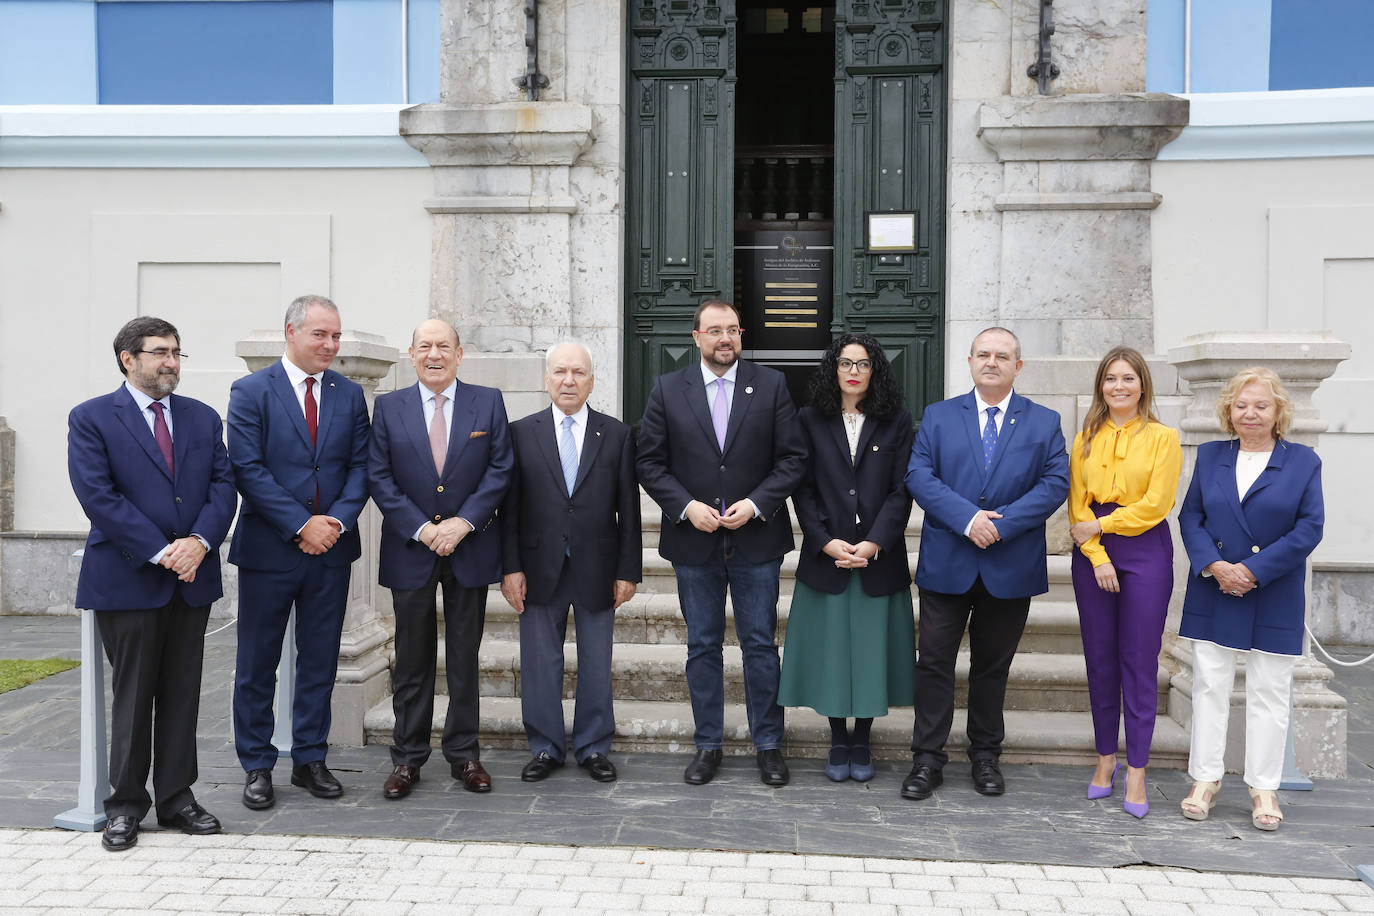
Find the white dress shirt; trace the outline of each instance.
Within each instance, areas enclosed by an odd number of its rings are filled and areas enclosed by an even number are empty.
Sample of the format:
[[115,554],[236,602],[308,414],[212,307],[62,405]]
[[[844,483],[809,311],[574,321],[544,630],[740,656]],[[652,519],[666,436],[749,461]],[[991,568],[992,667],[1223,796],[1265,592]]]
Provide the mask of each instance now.
[[[998,411],[994,419],[997,429],[999,446],[1008,405],[1012,395],[1010,390],[1006,397],[996,404],[989,404],[982,399],[976,388],[973,393],[977,411],[977,424],[980,440],[984,432],[987,420],[987,409],[991,407],[997,407]],[[977,516],[976,512],[966,525],[963,531],[965,538],[969,537],[973,523]]]
[[[170,394],[158,399],[153,398],[134,386],[126,379],[124,386],[138,407],[151,433],[155,436],[155,414],[149,407],[154,403],[160,403],[164,408],[162,412],[170,436],[174,439],[173,422],[170,400]],[[155,565],[159,563],[170,545],[170,543],[150,558],[149,562]],[[192,532],[191,535],[197,538],[208,552],[210,548],[208,541],[198,533]]]
[[[420,382],[416,383],[421,399],[423,427],[427,432],[434,417],[436,394],[443,395],[446,399],[443,405],[445,428],[451,443],[452,433],[452,422],[454,407],[454,396],[456,392],[456,378],[442,391],[436,393]],[[424,528],[431,523],[427,521],[417,528],[411,539],[420,542],[420,535]]]
[[571,429],[576,453],[580,464],[589,414],[589,409],[585,402],[576,413],[569,415],[555,404],[550,406],[554,424],[554,436],[555,452],[561,449],[563,422],[567,415],[573,417],[573,424]]
[[[708,415],[713,413],[715,398],[718,390],[717,379],[725,379],[725,392],[728,417],[733,405],[736,377],[738,368],[738,361],[732,364],[726,372],[718,377],[704,360],[699,363],[706,389]],[[753,511],[753,518],[761,515],[757,506],[752,499],[746,499]],[[729,507],[721,505],[718,510],[723,514]],[[679,521],[686,518],[685,507]]]
[[[312,375],[296,365],[288,357],[283,356],[281,362],[291,384],[304,418],[305,416],[305,398],[306,390],[305,379],[310,378],[316,379],[313,388],[313,396],[316,403],[316,427],[321,416],[323,387],[322,383],[323,371]],[[341,534],[347,530],[340,520],[331,516],[325,516],[335,523]],[[304,529],[304,524],[296,533]]]

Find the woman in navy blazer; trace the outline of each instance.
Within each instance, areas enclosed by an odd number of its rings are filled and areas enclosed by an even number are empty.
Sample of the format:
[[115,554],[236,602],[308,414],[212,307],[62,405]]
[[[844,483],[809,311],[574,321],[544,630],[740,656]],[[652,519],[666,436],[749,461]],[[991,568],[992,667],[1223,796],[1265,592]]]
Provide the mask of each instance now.
[[1275,796],[1282,774],[1293,666],[1302,650],[1305,610],[1305,561],[1322,537],[1324,516],[1319,459],[1311,448],[1284,440],[1294,418],[1291,401],[1278,376],[1267,368],[1247,368],[1236,374],[1223,389],[1216,411],[1224,431],[1235,438],[1200,445],[1191,484],[1179,515],[1180,531],[1191,565],[1179,635],[1193,640],[1193,714],[1189,769],[1195,785],[1181,806],[1185,818],[1205,820],[1220,786],[1235,662],[1243,652],[1246,660],[1246,745],[1245,778],[1252,800],[1252,824],[1260,830],[1275,830],[1282,819]]
[[[864,333],[838,336],[822,359],[812,380],[809,403],[799,413],[809,456],[805,476],[793,498],[803,537],[782,662],[779,706],[808,706],[830,719],[832,746],[825,770],[829,779],[867,781],[875,774],[868,740],[873,717],[885,715],[890,705],[909,707],[913,693],[914,620],[905,534],[912,502],[903,482],[913,439],[912,416],[903,408],[901,390],[877,339]],[[846,719],[856,717],[852,734]]]

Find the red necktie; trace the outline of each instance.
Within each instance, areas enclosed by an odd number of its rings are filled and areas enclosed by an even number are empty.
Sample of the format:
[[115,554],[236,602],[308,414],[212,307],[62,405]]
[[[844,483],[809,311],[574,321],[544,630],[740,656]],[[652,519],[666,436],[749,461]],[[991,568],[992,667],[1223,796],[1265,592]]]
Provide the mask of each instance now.
[[164,405],[154,400],[148,407],[154,411],[154,436],[170,472],[174,472],[173,448],[171,436],[163,414]]
[[[316,443],[318,423],[318,412],[317,403],[313,395],[313,387],[316,380],[308,375],[305,380],[306,388],[304,399],[304,410],[307,427],[313,447]],[[315,487],[315,502],[314,509],[317,514],[320,510],[320,497],[318,480]]]

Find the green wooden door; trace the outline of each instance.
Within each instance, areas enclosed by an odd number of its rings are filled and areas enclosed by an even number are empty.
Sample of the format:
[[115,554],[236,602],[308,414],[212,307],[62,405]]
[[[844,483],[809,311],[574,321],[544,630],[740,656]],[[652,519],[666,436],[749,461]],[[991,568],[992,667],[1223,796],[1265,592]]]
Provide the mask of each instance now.
[[637,423],[655,377],[693,362],[699,356],[691,338],[692,313],[703,298],[728,298],[733,276],[733,184],[735,49],[735,0],[632,0],[629,12],[627,205],[625,419]]
[[[943,26],[946,0],[843,0],[836,6],[835,143],[835,306],[832,329],[871,332],[882,342],[904,386],[909,408],[918,422],[925,405],[943,397],[945,106],[944,60],[946,44]],[[918,212],[916,252],[888,255],[867,253],[865,231],[868,212]]]

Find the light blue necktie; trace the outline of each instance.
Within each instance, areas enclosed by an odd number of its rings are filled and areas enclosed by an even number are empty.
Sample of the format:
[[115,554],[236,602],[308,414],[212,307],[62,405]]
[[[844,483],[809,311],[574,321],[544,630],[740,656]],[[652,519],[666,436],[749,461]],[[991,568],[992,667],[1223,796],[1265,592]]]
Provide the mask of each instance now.
[[572,431],[574,420],[572,416],[564,416],[562,423],[562,432],[560,438],[560,459],[568,494],[571,495],[577,478],[578,460],[574,437]]
[[996,418],[999,408],[994,406],[986,408],[987,421],[982,438],[982,442],[985,459],[985,472],[989,470],[998,439],[998,433]]

